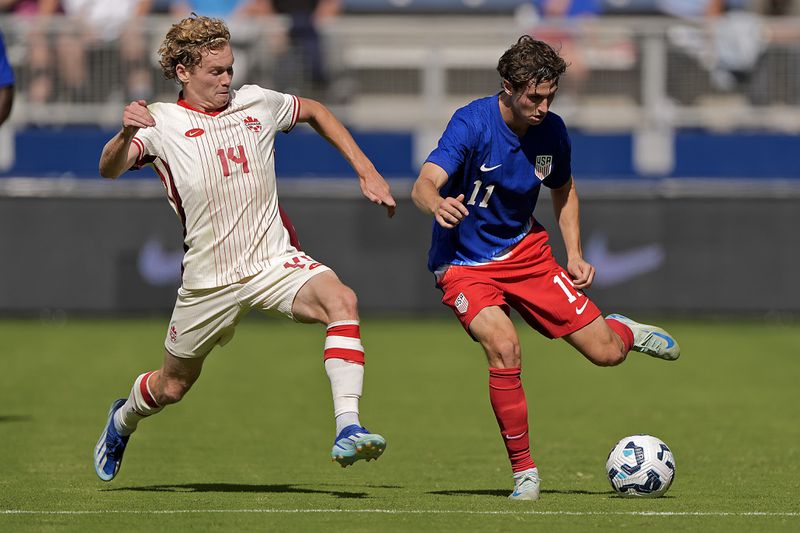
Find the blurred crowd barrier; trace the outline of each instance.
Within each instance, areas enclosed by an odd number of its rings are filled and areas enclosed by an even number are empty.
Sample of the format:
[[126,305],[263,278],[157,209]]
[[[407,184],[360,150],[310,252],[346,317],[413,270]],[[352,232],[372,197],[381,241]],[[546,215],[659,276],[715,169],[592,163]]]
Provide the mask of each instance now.
[[[763,18],[747,13],[711,19],[685,19],[658,17],[585,17],[566,19],[548,19],[531,13],[514,15],[459,16],[445,15],[341,15],[320,26],[326,76],[315,80],[308,64],[287,51],[286,36],[289,22],[284,16],[231,21],[236,58],[236,84],[255,83],[316,98],[336,107],[355,128],[406,129],[432,123],[439,129],[456,107],[500,88],[495,68],[499,55],[521,35],[527,33],[556,45],[571,63],[555,107],[573,126],[605,130],[628,130],[649,126],[705,127],[714,129],[753,128],[784,131],[800,129],[800,18]],[[0,19],[17,79],[17,99],[12,119],[15,124],[118,124],[122,105],[133,98],[174,100],[176,92],[174,82],[163,80],[155,53],[173,18],[152,16],[132,24],[99,27],[61,16],[44,18],[9,16]]]

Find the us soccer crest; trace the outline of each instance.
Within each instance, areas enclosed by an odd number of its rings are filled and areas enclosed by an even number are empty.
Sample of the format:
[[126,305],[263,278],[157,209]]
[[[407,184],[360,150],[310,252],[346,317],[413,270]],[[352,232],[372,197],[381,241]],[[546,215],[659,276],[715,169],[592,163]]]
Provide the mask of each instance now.
[[535,174],[538,179],[542,182],[551,172],[552,168],[553,156],[551,155],[540,155],[536,157],[535,164]]
[[259,120],[251,116],[247,116],[244,120],[245,126],[252,131],[257,133],[261,131],[262,126]]

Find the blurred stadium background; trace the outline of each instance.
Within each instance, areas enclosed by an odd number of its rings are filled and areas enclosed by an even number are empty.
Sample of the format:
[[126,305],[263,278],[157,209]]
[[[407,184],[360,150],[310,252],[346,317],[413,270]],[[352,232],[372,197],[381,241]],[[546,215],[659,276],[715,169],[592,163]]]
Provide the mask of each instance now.
[[[445,313],[425,266],[431,221],[416,211],[408,196],[418,168],[456,108],[497,90],[496,60],[520,35],[528,33],[557,45],[572,64],[553,109],[566,119],[572,133],[574,172],[582,199],[583,247],[600,272],[591,294],[604,310],[682,316],[739,314],[787,319],[800,313],[800,290],[795,282],[800,251],[800,13],[797,0],[733,1],[711,16],[704,0],[598,0],[581,16],[549,16],[539,3],[520,0],[341,0],[338,14],[318,24],[324,73],[315,73],[292,44],[290,15],[230,19],[237,59],[235,85],[253,83],[322,100],[350,127],[379,170],[390,179],[400,207],[393,221],[363,199],[346,163],[312,131],[299,128],[278,140],[276,162],[283,206],[295,222],[305,250],[331,266],[358,292],[363,313]],[[173,20],[168,0],[159,0],[145,17],[125,20],[37,14],[37,2],[6,2],[0,24],[17,81],[13,113],[0,130],[0,314],[13,315],[165,313],[171,310],[179,281],[182,250],[179,225],[163,196],[161,183],[149,169],[128,174],[115,182],[103,182],[96,166],[102,145],[120,126],[122,109],[129,99],[173,100],[176,86],[162,80],[154,51]],[[537,214],[550,230],[556,252],[562,253],[547,197],[543,195]]]

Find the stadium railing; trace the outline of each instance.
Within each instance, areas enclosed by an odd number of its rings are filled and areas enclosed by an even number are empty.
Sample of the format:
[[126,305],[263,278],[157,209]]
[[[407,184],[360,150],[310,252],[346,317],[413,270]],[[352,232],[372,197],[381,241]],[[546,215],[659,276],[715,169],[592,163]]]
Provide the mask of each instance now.
[[[599,17],[582,20],[542,22],[511,16],[341,16],[321,28],[331,84],[322,92],[304,84],[307,76],[285,76],[285,70],[298,67],[282,59],[280,50],[288,22],[281,17],[236,22],[231,25],[237,53],[237,81],[269,85],[293,83],[293,89],[310,91],[336,105],[357,128],[405,129],[432,121],[441,125],[458,105],[499,88],[495,67],[500,54],[522,34],[529,33],[560,46],[573,64],[564,81],[558,104],[573,126],[604,130],[631,130],[654,121],[676,126],[722,129],[755,128],[783,131],[800,129],[800,19],[751,19],[750,39],[737,40],[715,34],[715,25],[662,18]],[[7,43],[8,53],[18,78],[18,93],[13,118],[15,125],[85,123],[116,124],[130,88],[126,87],[120,50],[125,38],[82,38],[87,74],[86,88],[71,88],[58,64],[68,55],[55,53],[62,37],[82,30],[60,16],[48,20],[8,16],[0,19]],[[152,16],[142,27],[145,62],[151,82],[146,93],[155,98],[174,98],[174,85],[161,79],[155,51],[171,19]],[[53,86],[43,101],[32,100],[31,88],[37,77],[47,77]],[[38,41],[48,48],[51,56],[45,68],[35,67],[32,58]],[[738,45],[740,58],[729,58]]]

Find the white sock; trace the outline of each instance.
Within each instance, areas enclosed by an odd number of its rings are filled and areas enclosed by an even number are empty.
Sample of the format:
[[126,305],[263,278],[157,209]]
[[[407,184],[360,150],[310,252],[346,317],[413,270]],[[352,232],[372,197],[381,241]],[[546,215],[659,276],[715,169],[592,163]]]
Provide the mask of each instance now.
[[149,378],[155,372],[151,372],[139,375],[133,385],[130,396],[123,406],[114,414],[114,422],[115,428],[120,435],[124,436],[129,435],[135,431],[140,420],[146,417],[161,411],[164,407],[159,406],[155,401],[149,386]]
[[337,435],[345,428],[351,425],[360,425],[359,417],[358,413],[354,412],[346,412],[336,416],[336,433]]
[[359,401],[362,393],[364,369],[363,365],[336,358],[325,359],[325,369],[330,380],[334,409],[334,415],[336,419],[336,435],[345,427],[352,424],[361,424],[358,417],[359,409]]

